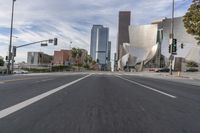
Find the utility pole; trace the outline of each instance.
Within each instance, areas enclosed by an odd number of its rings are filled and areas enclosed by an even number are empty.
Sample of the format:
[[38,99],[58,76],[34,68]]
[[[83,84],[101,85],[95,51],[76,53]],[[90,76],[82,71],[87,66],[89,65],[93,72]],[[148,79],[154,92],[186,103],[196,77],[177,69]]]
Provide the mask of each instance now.
[[8,59],[7,70],[7,74],[10,74],[10,70],[11,62],[12,55],[11,51],[12,45],[12,41],[13,27],[13,23],[14,9],[14,5],[16,0],[13,0],[12,3],[12,9],[11,22],[10,35],[9,49],[8,54]]
[[174,74],[172,72],[172,67],[173,57],[172,59],[173,55],[173,52],[172,51],[173,47],[172,47],[174,36],[174,15],[175,5],[175,1],[173,0],[172,5],[172,13],[171,26],[171,30],[170,39],[172,40],[170,45],[171,45],[170,49],[171,47],[171,51],[170,64],[170,75]]

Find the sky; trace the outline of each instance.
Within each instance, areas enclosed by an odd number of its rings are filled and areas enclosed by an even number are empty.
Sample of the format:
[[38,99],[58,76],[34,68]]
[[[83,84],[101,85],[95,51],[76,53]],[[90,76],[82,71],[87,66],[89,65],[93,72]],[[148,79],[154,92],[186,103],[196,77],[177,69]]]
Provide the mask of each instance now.
[[[91,29],[93,24],[100,24],[105,26],[103,27],[109,27],[110,33],[109,38],[112,43],[112,60],[116,49],[117,36],[118,26],[118,15],[119,11],[131,11],[131,25],[137,25],[148,24],[155,20],[159,20],[166,17],[171,18],[172,0],[103,0],[30,0],[16,0],[15,5],[14,20],[13,41],[13,45],[16,46],[37,41],[49,39],[54,38],[58,38],[58,46],[54,46],[51,44],[47,47],[40,47],[40,44],[35,45],[17,49],[17,53],[16,62],[27,61],[27,52],[31,51],[35,51],[42,52],[53,55],[55,50],[65,49],[69,49],[72,47],[76,47],[83,48],[89,51],[90,47],[90,43]],[[10,32],[11,10],[12,0],[0,0],[0,56],[4,57],[8,54],[9,36]],[[190,5],[193,0],[175,0],[175,17],[183,16],[186,12]],[[70,41],[72,43],[70,46]]]

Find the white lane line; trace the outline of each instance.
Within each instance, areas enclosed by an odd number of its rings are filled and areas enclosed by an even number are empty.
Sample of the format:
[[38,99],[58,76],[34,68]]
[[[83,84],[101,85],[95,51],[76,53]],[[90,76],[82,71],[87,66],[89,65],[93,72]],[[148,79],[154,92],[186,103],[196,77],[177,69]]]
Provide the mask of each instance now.
[[5,117],[11,114],[24,108],[34,103],[47,97],[59,91],[64,89],[65,88],[74,84],[92,75],[88,75],[86,76],[81,78],[66,84],[61,86],[49,91],[34,97],[23,102],[17,104],[13,106],[12,106],[0,111],[0,119]]
[[117,77],[127,81],[135,84],[148,89],[159,93],[164,95],[175,99],[176,98],[178,98],[176,96],[166,93],[162,91],[160,91],[151,87],[144,85],[134,81],[124,78],[120,76],[114,75]]
[[45,79],[43,80],[34,82],[37,83],[44,82],[53,80],[55,79]]
[[0,84],[4,84],[6,82],[0,82]]

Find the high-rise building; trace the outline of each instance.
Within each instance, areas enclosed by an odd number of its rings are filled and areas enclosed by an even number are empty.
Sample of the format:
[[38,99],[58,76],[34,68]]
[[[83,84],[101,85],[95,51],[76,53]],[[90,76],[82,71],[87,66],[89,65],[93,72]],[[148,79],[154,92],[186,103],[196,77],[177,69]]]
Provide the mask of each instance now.
[[97,38],[96,53],[96,60],[98,60],[98,63],[101,64],[106,64],[107,50],[108,43],[109,29],[107,28],[99,28],[97,33],[98,37]]
[[94,61],[96,58],[96,51],[97,37],[97,32],[99,28],[103,28],[103,26],[101,25],[93,25],[91,32],[91,36],[90,49],[90,54]]
[[110,63],[111,59],[111,41],[108,42],[107,53],[107,61],[109,61]]
[[90,50],[90,54],[93,59],[93,60],[98,61],[96,62],[102,66],[100,67],[104,69],[106,67],[108,54],[109,34],[109,28],[104,27],[101,25],[93,25],[91,32],[91,41]]
[[123,43],[128,43],[130,42],[129,37],[129,28],[131,21],[131,12],[129,11],[120,11],[119,14],[118,30],[118,36],[117,51],[117,60],[119,60],[124,54],[123,47]]

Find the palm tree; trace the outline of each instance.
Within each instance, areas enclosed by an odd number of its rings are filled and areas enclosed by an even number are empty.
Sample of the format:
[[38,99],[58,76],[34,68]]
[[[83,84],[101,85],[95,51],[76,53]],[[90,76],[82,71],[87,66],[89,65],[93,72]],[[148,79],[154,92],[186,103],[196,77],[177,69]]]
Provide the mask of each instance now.
[[83,53],[81,49],[77,48],[76,52],[77,50],[77,57],[79,62],[77,63],[80,63],[80,58],[81,58]]
[[83,53],[81,49],[77,48],[72,48],[71,54],[72,52],[72,58],[74,58],[77,66],[79,67],[80,59],[81,58]]
[[71,55],[72,53],[72,58],[74,58],[74,60],[77,56],[77,49],[76,48],[72,48]]

